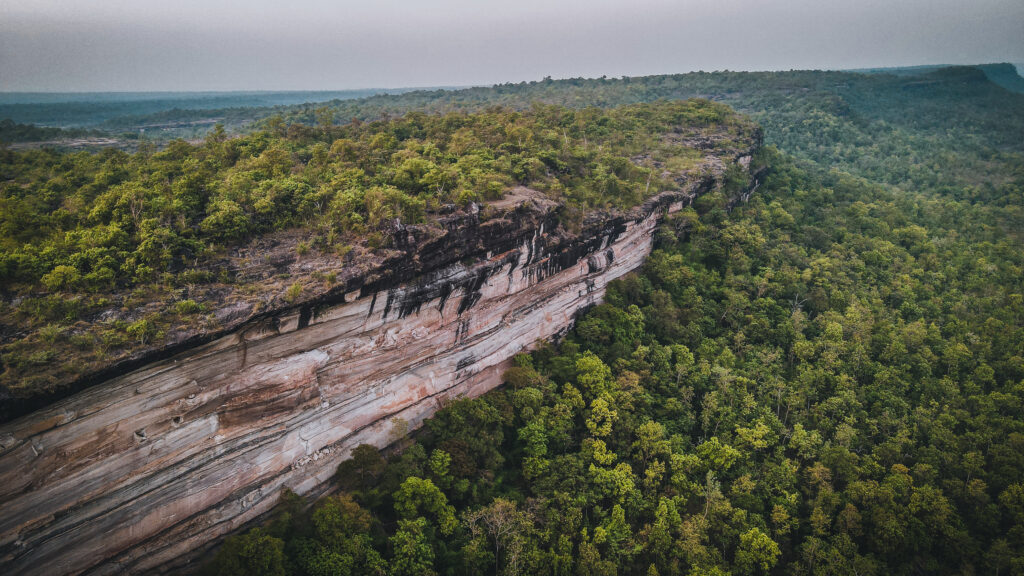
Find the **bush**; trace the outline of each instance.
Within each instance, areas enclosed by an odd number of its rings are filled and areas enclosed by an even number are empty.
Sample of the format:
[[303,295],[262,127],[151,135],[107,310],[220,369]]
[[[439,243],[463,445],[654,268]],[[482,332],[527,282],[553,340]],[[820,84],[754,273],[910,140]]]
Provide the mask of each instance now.
[[135,338],[142,345],[146,345],[159,336],[159,332],[155,323],[149,319],[141,319],[128,325],[126,329],[127,333]]
[[204,312],[206,310],[205,306],[190,299],[186,299],[180,301],[175,304],[175,311],[180,315],[186,315]]
[[68,290],[73,290],[79,286],[81,282],[81,276],[78,270],[72,266],[62,265],[58,265],[52,271],[41,278],[42,283],[49,291]]
[[301,296],[303,291],[303,287],[301,283],[296,282],[291,285],[287,290],[285,296],[285,300],[290,303],[294,303],[298,301]]

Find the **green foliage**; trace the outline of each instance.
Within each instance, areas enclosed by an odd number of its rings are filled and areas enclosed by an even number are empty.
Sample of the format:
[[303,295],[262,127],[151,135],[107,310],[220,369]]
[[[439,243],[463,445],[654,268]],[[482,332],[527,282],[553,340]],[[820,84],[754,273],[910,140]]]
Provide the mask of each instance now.
[[[526,111],[538,103],[579,108],[704,97],[727,104],[757,120],[765,129],[766,141],[802,159],[874,180],[918,191],[930,191],[964,200],[1019,206],[1019,175],[1013,176],[1001,167],[1021,161],[1022,146],[1020,136],[1024,131],[1024,95],[1009,92],[1001,86],[1019,86],[1021,81],[1010,65],[1000,69],[986,66],[910,70],[897,76],[886,70],[879,74],[827,71],[751,72],[708,72],[640,77],[550,80],[448,91],[416,91],[397,96],[377,96],[361,100],[335,101],[329,105],[338,118],[374,119],[405,114],[411,110],[435,112],[472,111],[498,105]],[[286,120],[313,124],[318,105],[293,106],[285,115]],[[694,118],[714,123],[715,111],[708,110]]]
[[178,314],[185,315],[200,313],[206,310],[205,306],[190,299],[186,299],[175,303],[174,309]]
[[126,326],[126,331],[129,335],[138,340],[140,344],[144,345],[159,336],[159,330],[153,321],[147,318],[143,318]]
[[435,554],[427,539],[426,534],[427,521],[423,518],[400,520],[398,529],[390,539],[390,545],[394,551],[394,555],[390,563],[390,574],[394,576],[431,576],[437,573],[433,569]]
[[400,119],[336,126],[325,120],[330,111],[320,110],[320,130],[314,131],[295,126],[284,134],[273,128],[230,140],[214,136],[197,146],[176,140],[157,153],[147,147],[134,154],[108,150],[98,153],[62,153],[52,150],[4,151],[3,182],[0,186],[0,259],[5,273],[0,279],[5,286],[40,282],[49,290],[71,290],[90,285],[129,284],[148,280],[151,273],[180,269],[186,260],[248,237],[290,227],[307,226],[337,233],[360,233],[389,227],[396,219],[409,225],[422,222],[442,204],[462,202],[478,196],[496,198],[513,184],[529,185],[583,206],[632,205],[642,200],[637,191],[650,174],[623,158],[644,151],[654,159],[667,159],[674,146],[660,137],[665,131],[702,122],[711,113],[718,127],[753,128],[723,106],[696,100],[604,110],[573,111],[549,106],[525,113],[496,108],[481,113],[434,116],[412,113]]
[[[431,480],[414,477],[409,477],[403,483],[397,492],[393,495],[395,510],[399,516],[408,519],[415,518],[424,514],[430,514],[436,521],[442,534],[448,535],[453,532],[457,524],[454,508],[448,505],[447,497],[437,488]],[[436,461],[431,460],[432,467],[437,467]]]
[[780,554],[779,546],[766,534],[759,529],[755,527],[740,536],[740,543],[736,552],[735,563],[739,574],[768,574],[775,565]]
[[63,289],[72,290],[79,286],[81,279],[78,269],[71,266],[63,265],[59,265],[41,278],[41,283],[49,290],[54,291],[58,291]]
[[303,292],[303,287],[301,283],[296,282],[290,285],[285,294],[285,300],[291,303],[295,303],[300,299]]
[[285,545],[284,541],[268,534],[260,528],[255,528],[244,534],[229,537],[218,551],[217,557],[207,569],[207,573],[225,576],[285,576],[289,573],[286,566]]
[[312,576],[382,576],[387,573],[387,563],[375,549],[375,543],[371,535],[375,525],[370,514],[347,494],[326,497],[311,511],[307,510],[301,498],[285,490],[275,516],[266,526],[253,529],[244,535],[230,537],[218,550],[216,555],[205,569],[208,574],[245,574],[251,576],[262,576],[300,574]]

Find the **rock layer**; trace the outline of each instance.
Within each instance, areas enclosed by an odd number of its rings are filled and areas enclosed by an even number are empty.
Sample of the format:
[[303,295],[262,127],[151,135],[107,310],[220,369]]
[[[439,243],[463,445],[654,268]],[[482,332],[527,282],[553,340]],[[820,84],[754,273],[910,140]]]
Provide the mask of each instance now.
[[[417,248],[425,263],[398,262],[344,294],[249,320],[227,335],[124,374],[0,427],[0,566],[6,574],[141,573],[174,564],[270,510],[284,486],[300,494],[316,494],[354,447],[364,442],[382,447],[435,412],[448,398],[478,395],[499,384],[505,363],[516,353],[567,330],[577,312],[599,302],[608,282],[640,266],[652,247],[654,229],[665,214],[679,210],[717,183],[712,175],[686,182],[682,190],[663,193],[627,213],[591,217],[579,233],[570,234],[558,225],[555,205],[526,201],[504,218],[487,224],[492,230],[469,263],[452,262],[451,255],[467,245],[458,224],[432,249]],[[410,279],[410,270],[429,272]]]

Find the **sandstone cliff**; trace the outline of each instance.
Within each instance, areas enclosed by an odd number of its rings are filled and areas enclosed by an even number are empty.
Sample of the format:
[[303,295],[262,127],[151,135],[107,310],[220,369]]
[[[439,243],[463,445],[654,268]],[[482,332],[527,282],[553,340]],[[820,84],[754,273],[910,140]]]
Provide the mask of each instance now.
[[[90,387],[0,428],[0,569],[8,574],[139,573],[176,563],[270,510],[284,486],[300,494],[317,494],[352,448],[363,442],[383,446],[436,411],[448,397],[479,394],[499,384],[501,371],[512,355],[566,330],[579,311],[600,301],[607,283],[640,266],[650,251],[656,226],[664,215],[679,210],[719,184],[720,169],[677,181],[679,189],[660,193],[630,212],[593,214],[573,233],[560,224],[558,205],[524,189],[491,209],[497,215],[482,222],[475,212],[451,217],[441,236],[421,237],[415,229],[395,229],[398,255],[345,281],[344,287],[295,306],[243,318],[230,331]],[[739,161],[745,168],[760,139],[756,136],[727,157],[708,157],[718,166]]]

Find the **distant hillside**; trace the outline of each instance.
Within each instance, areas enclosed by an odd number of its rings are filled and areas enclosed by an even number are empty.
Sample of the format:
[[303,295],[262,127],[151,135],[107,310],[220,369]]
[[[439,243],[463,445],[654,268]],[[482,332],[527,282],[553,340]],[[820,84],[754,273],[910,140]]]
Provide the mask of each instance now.
[[[1006,154],[1024,154],[1024,94],[1005,89],[1014,79],[1023,82],[1011,64],[995,64],[976,67],[921,67],[859,71],[711,72],[639,77],[546,80],[461,89],[425,89],[355,98],[339,97],[329,101],[256,108],[240,107],[187,110],[179,107],[152,113],[115,117],[104,122],[103,128],[114,134],[142,130],[146,139],[202,138],[215,123],[225,124],[229,133],[249,131],[272,122],[312,125],[393,118],[414,110],[427,113],[477,111],[494,105],[524,110],[539,102],[577,108],[612,107],[624,104],[703,97],[724,103],[752,116],[765,127],[766,141],[801,159],[895,185],[941,189],[958,196],[992,196],[978,186],[991,186],[1005,197],[1008,184],[1006,170],[993,170],[993,163],[1007,164]],[[958,156],[938,161],[927,151],[958,150]]]
[[[135,118],[174,112],[192,111],[189,121],[206,118],[215,119],[223,114],[218,111],[231,109],[250,109],[245,118],[252,119],[251,109],[314,102],[360,98],[378,94],[397,94],[413,90],[409,88],[335,91],[219,92],[120,92],[98,93],[0,93],[0,119],[8,118],[17,123],[29,123],[52,127],[104,127],[122,129],[134,127]],[[218,110],[213,114],[196,112]]]
[[[553,79],[460,89],[391,89],[321,92],[134,93],[80,94],[0,94],[0,119],[11,118],[14,122],[63,127],[80,126],[102,129],[110,134],[141,133],[148,139],[200,138],[218,122],[232,132],[245,131],[248,124],[279,114],[288,123],[316,124],[316,110],[328,105],[336,123],[353,119],[370,120],[399,115],[414,109],[435,112],[477,110],[497,104],[525,110],[535,101],[577,108],[590,106],[605,107],[658,100],[703,97],[724,102],[765,122],[769,141],[786,145],[772,125],[809,107],[831,115],[847,107],[869,123],[879,121],[904,125],[908,122],[934,127],[939,135],[944,122],[957,120],[943,117],[950,98],[971,98],[969,118],[961,119],[961,127],[970,127],[975,120],[985,123],[975,131],[998,136],[998,147],[1020,141],[1021,127],[1012,121],[1007,124],[992,111],[1020,105],[1018,100],[1007,99],[1002,89],[1024,94],[1024,81],[1011,63],[966,67],[920,66],[842,71],[730,72],[695,73],[614,79]],[[948,67],[960,71],[958,77],[928,77]],[[933,102],[925,111],[918,107],[921,96]],[[909,98],[898,93],[910,89],[921,92]],[[801,128],[784,122],[787,131]],[[969,71],[981,71],[974,78]]]
[[[992,82],[1013,92],[1024,93],[1024,79],[1019,74],[1019,67],[1009,63],[975,65],[975,68],[981,69]],[[917,66],[882,68],[856,69],[849,72],[873,74],[888,74],[900,76],[916,76],[929,73],[943,68],[952,67],[948,65],[926,65],[924,66]]]
[[1024,79],[1019,74],[1019,68],[1012,64],[1004,63],[1000,64],[995,64],[978,66],[984,71],[990,80],[1009,90],[1019,93],[1024,93]]
[[[468,112],[496,105],[526,110],[537,102],[579,108],[701,97],[721,102],[750,115],[764,127],[766,141],[801,159],[895,185],[944,191],[955,196],[985,195],[991,201],[991,192],[980,192],[980,187],[993,187],[1001,197],[1011,194],[1005,170],[993,170],[993,163],[1007,163],[1006,154],[1024,154],[1024,95],[1010,92],[995,83],[978,67],[949,67],[929,70],[913,75],[872,74],[832,71],[751,72],[703,72],[633,78],[544,80],[456,90],[419,91],[327,103],[336,121],[376,119],[399,116],[413,110],[425,112]],[[326,104],[283,107],[280,120],[286,123],[317,124],[317,111]],[[956,157],[936,156],[956,151]]]
[[12,143],[55,140],[99,135],[96,131],[81,129],[66,129],[47,127],[42,127],[30,124],[18,124],[9,119],[2,119],[0,123],[0,142],[7,143]]

